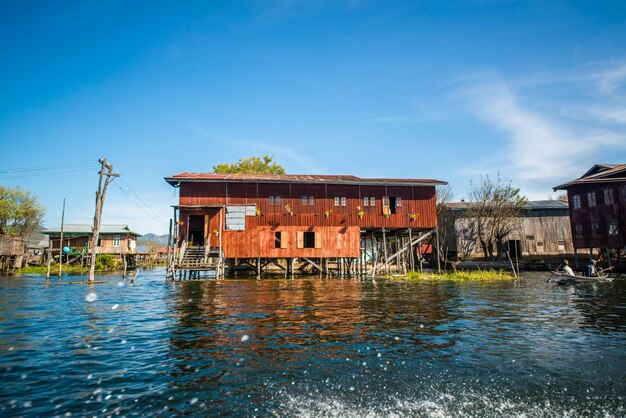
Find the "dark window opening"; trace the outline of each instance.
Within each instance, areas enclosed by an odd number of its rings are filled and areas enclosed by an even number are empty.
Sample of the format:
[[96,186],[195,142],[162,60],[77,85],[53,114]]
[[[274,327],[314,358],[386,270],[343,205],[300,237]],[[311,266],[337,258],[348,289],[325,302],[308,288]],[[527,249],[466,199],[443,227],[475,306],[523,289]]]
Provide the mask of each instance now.
[[315,232],[304,232],[303,235],[303,248],[315,248]]
[[517,257],[517,258],[521,257],[521,242],[518,240],[508,240],[506,246],[507,244],[507,249],[509,253],[512,257]]
[[275,248],[281,248],[281,232],[275,232]]
[[396,214],[398,199],[395,197],[389,197],[389,205],[390,213],[392,214]]

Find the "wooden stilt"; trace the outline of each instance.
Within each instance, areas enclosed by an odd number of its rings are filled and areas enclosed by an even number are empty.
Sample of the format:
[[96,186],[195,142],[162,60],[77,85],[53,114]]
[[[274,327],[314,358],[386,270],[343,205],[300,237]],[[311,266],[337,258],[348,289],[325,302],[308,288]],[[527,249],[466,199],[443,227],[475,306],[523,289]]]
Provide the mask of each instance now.
[[438,230],[435,230],[435,234],[437,250],[436,252],[437,260],[437,267],[439,274],[441,271],[441,267],[439,249],[439,237]]
[[389,274],[389,266],[387,260],[387,256],[388,254],[387,249],[386,232],[384,228],[382,230],[383,243],[383,247],[384,265],[386,274]]
[[410,267],[410,271],[415,271],[414,260],[414,256],[412,244],[412,228],[408,228],[409,240],[409,244],[408,242],[409,248],[409,257]]
[[52,240],[53,239],[49,238],[49,245],[47,253],[47,270],[46,279],[48,280],[50,277],[51,264],[52,250]]

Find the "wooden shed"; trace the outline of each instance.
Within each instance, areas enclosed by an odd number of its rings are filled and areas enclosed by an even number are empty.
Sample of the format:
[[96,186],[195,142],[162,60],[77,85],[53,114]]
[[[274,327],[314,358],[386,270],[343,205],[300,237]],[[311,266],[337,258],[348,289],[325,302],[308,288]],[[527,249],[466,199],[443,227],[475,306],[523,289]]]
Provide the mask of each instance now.
[[[540,201],[529,201],[522,212],[519,228],[507,236],[504,243],[512,255],[531,260],[561,257],[574,252],[568,210],[567,202],[556,200],[542,200]],[[485,257],[474,230],[473,218],[468,216],[472,207],[470,202],[452,202],[446,204],[451,216],[446,217],[446,225],[441,225],[445,230],[447,253],[447,259],[453,259],[462,254],[463,258]]]
[[[220,275],[220,267],[228,267],[232,270],[242,263],[255,267],[259,276],[264,266],[272,264],[293,272],[293,261],[297,259],[312,269],[321,272],[329,259],[346,264],[348,270],[353,269],[366,258],[375,263],[380,240],[386,241],[389,235],[407,240],[406,247],[410,249],[421,236],[437,227],[435,186],[447,183],[428,179],[366,179],[348,175],[266,175],[191,173],[181,173],[165,179],[171,186],[179,188],[179,200],[174,212],[173,248],[175,253],[171,263],[171,270],[187,270],[216,268]],[[283,259],[288,260],[285,266],[276,262]],[[388,264],[389,253],[383,263]]]

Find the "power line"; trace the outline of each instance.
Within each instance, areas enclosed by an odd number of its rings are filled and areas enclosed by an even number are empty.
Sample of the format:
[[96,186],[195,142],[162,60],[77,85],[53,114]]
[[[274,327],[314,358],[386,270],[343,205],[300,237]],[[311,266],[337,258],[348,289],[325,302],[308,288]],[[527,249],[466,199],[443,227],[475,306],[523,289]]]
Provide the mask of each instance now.
[[161,218],[150,213],[143,207],[138,203],[135,197],[134,197],[128,192],[121,187],[119,183],[115,183],[116,186],[141,210],[149,217],[154,220],[160,223],[164,226],[168,226],[166,222],[161,219]]
[[0,170],[0,173],[4,174],[24,172],[35,171],[50,170],[54,170],[70,168],[77,168],[80,166],[86,167],[87,165],[94,166],[93,161],[80,161],[78,162],[71,162],[54,164],[38,166],[19,168],[9,169],[4,169]]
[[131,188],[129,184],[125,182],[123,178],[120,177],[120,181],[122,181],[122,182],[128,190],[138,201],[142,203],[147,210],[148,210],[157,218],[164,224],[167,224],[167,222],[161,218],[159,214],[158,214],[146,203],[144,199],[140,196]]
[[58,172],[49,172],[34,174],[29,174],[13,176],[0,177],[0,180],[11,179],[21,178],[36,177],[67,174],[91,171],[95,168],[91,167],[89,168],[84,168],[69,170]]

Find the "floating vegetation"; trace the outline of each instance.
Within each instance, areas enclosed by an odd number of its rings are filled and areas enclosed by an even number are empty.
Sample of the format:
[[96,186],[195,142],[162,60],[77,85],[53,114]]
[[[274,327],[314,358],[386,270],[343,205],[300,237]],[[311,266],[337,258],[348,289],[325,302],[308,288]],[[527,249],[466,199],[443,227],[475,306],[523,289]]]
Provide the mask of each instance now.
[[405,276],[400,277],[396,276],[392,277],[393,279],[414,280],[425,281],[429,280],[436,281],[455,281],[460,282],[471,281],[480,282],[505,281],[516,280],[512,273],[501,270],[483,270],[469,271],[459,270],[457,271],[436,273],[438,272],[410,272]]

